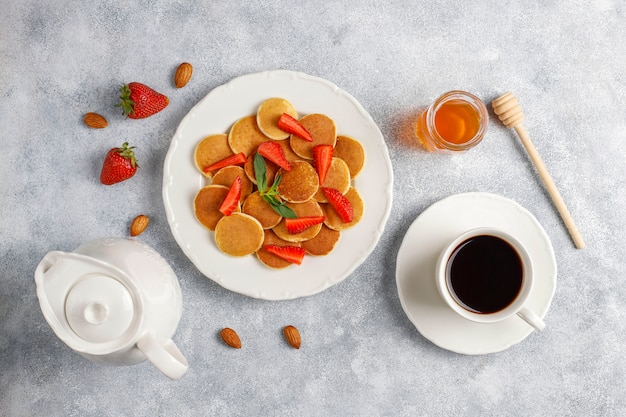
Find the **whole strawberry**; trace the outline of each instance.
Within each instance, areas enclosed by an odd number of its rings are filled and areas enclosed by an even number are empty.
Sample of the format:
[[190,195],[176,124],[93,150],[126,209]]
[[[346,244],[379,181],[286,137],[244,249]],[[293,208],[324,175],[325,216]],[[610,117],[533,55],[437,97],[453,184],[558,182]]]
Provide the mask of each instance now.
[[101,172],[100,179],[101,183],[107,185],[111,185],[131,178],[136,172],[138,167],[136,159],[133,151],[134,147],[128,147],[128,143],[126,141],[121,148],[112,148],[107,154],[104,160]]
[[169,103],[168,97],[141,83],[136,82],[132,82],[124,85],[120,88],[120,97],[121,101],[116,105],[121,108],[127,117],[134,119],[146,118],[164,109]]

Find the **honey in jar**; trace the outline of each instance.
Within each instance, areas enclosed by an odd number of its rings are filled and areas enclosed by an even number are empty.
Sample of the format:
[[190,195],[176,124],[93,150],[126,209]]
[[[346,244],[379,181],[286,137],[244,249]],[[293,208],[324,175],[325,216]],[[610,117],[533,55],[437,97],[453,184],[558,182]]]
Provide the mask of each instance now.
[[464,151],[473,147],[481,141],[486,131],[488,123],[488,114],[486,108],[480,99],[469,93],[455,90],[442,95],[419,116],[416,129],[416,134],[423,145],[428,151],[437,152],[455,152]]

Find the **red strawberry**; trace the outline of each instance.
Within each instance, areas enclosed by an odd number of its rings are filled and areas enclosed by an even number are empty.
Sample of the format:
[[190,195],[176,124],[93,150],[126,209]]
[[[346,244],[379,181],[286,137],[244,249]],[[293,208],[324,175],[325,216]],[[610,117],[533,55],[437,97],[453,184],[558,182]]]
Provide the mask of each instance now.
[[221,160],[213,164],[208,167],[204,168],[204,172],[216,171],[217,170],[230,165],[240,165],[245,163],[247,159],[244,153],[237,153],[239,154],[232,155]]
[[353,212],[353,208],[349,200],[339,191],[335,189],[331,188],[323,187],[323,191],[330,204],[340,217],[344,223],[350,223],[353,219],[354,214]]
[[319,183],[321,186],[324,182],[332,161],[334,148],[332,145],[318,145],[313,148],[314,162],[319,178]]
[[219,209],[219,210],[223,215],[228,216],[238,207],[239,202],[241,195],[243,182],[238,175],[233,182]]
[[124,115],[128,117],[134,119],[146,118],[164,109],[169,103],[168,97],[141,83],[135,82],[124,85],[120,88],[121,95],[120,96],[121,101],[116,105],[123,108]]
[[310,217],[290,218],[286,218],[285,223],[287,230],[290,234],[297,234],[302,232],[308,228],[314,225],[319,224],[324,222],[325,218],[324,216],[308,216]]
[[288,160],[286,158],[282,146],[275,142],[270,141],[261,143],[258,147],[258,153],[280,167],[287,171],[291,171],[292,167]]
[[292,263],[300,265],[304,259],[305,253],[305,249],[300,247],[292,246],[287,246],[267,245],[263,247],[266,251]]
[[298,136],[307,141],[312,142],[313,140],[312,136],[300,122],[288,114],[284,112],[279,119],[277,125],[280,129],[291,134]]
[[134,147],[129,147],[127,142],[122,145],[122,148],[112,148],[107,154],[104,160],[101,172],[100,179],[101,183],[108,185],[114,184],[130,178],[136,173],[138,167],[136,159],[133,151]]

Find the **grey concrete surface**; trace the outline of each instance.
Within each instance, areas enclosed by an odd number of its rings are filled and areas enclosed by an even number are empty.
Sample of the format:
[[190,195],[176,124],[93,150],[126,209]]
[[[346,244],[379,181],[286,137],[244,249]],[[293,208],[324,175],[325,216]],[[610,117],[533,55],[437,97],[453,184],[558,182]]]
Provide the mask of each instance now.
[[[0,414],[8,416],[615,416],[626,415],[626,272],[624,234],[626,227],[626,9],[624,3],[613,0],[544,2],[282,1],[224,1],[4,0],[0,8],[0,119],[2,151],[0,181]],[[280,302],[257,300],[225,290],[197,271],[178,246],[169,229],[161,196],[163,163],[171,138],[184,115],[212,89],[240,75],[275,69],[300,71],[329,80],[354,96],[370,113],[385,137],[394,169],[394,201],[388,224],[375,251],[348,279],[315,296]],[[463,356],[434,346],[415,329],[401,308],[395,281],[395,260],[403,237],[412,221],[431,204],[449,195],[471,191],[492,192],[514,200],[533,213],[551,238],[558,265],[557,290],[546,319],[547,329],[498,354]],[[72,250],[84,241],[107,236],[126,236],[130,220],[141,212],[153,219],[141,239],[166,258],[179,277],[184,299],[183,317],[173,338],[190,363],[189,372],[178,381],[170,381],[147,362],[130,367],[107,367],[87,361],[64,345],[45,322],[38,305],[33,274],[40,259],[50,250]],[[588,247],[576,249],[517,138],[491,115],[490,129],[480,146],[463,155],[433,155],[416,144],[413,129],[417,113],[445,91],[456,89],[471,91],[488,103],[507,90],[517,94],[527,117],[525,124],[579,227]],[[140,80],[171,97],[169,107],[151,119],[125,120],[115,106],[120,84]],[[128,140],[136,145],[141,168],[133,179],[109,188],[99,183],[100,164],[107,150]],[[196,69],[189,85],[177,91],[172,80],[176,66],[186,60]],[[227,348],[217,335],[223,326],[237,329],[245,346],[240,351]],[[282,339],[281,328],[289,323],[302,330],[302,349],[293,351]],[[83,126],[82,115],[90,110],[101,113],[110,121],[107,129],[95,130]]]

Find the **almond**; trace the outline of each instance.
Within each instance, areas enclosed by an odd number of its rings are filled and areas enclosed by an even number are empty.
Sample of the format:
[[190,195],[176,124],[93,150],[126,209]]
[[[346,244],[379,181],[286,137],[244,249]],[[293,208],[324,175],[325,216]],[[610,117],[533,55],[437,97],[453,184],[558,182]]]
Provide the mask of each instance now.
[[97,113],[89,112],[84,115],[84,122],[88,127],[99,129],[107,127],[108,123],[104,117]]
[[192,77],[193,69],[192,65],[186,62],[180,64],[176,71],[174,80],[176,88],[181,88],[185,86],[189,81]]
[[142,214],[142,215],[137,216],[132,222],[130,228],[130,235],[133,237],[137,236],[143,232],[147,227],[149,223],[149,220],[148,216]]
[[283,332],[286,340],[293,348],[298,349],[300,348],[301,342],[301,337],[299,332],[296,327],[290,325],[285,327],[284,326]]
[[221,332],[221,336],[224,342],[229,346],[233,348],[240,349],[242,346],[240,339],[238,335],[233,329],[229,328],[224,328]]

